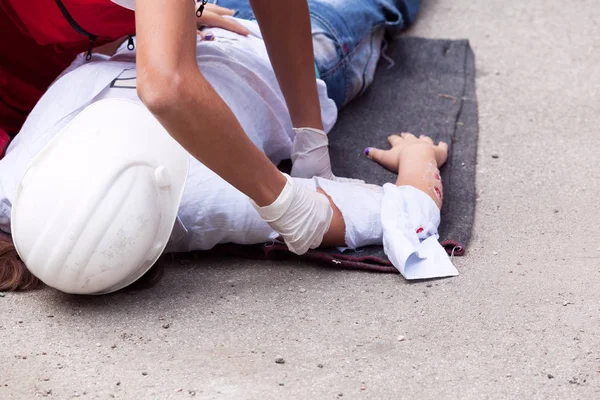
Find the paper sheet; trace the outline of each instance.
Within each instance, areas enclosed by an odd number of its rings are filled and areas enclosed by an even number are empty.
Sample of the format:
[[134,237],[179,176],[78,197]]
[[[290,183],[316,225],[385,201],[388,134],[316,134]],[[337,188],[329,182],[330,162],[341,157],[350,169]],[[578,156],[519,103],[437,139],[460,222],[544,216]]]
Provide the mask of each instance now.
[[385,252],[391,262],[407,280],[439,278],[459,275],[458,271],[451,262],[445,250],[438,242],[439,236],[437,231],[440,221],[440,212],[433,200],[425,193],[413,187],[407,186],[397,187],[391,184],[385,184],[381,215],[383,230],[383,243]]

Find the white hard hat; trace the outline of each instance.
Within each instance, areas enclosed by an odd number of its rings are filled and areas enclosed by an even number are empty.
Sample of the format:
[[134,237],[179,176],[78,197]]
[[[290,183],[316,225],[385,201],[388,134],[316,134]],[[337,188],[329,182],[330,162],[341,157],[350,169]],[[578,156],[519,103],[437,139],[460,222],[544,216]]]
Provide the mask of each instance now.
[[166,131],[147,109],[135,102],[117,99],[105,99],[90,105],[80,113],[47,145],[36,156],[20,182],[12,209],[11,230],[17,251],[29,270],[44,283],[66,293],[83,294],[102,294],[116,291],[136,281],[156,262],[166,245],[173,229],[184,188],[189,166],[189,155]]

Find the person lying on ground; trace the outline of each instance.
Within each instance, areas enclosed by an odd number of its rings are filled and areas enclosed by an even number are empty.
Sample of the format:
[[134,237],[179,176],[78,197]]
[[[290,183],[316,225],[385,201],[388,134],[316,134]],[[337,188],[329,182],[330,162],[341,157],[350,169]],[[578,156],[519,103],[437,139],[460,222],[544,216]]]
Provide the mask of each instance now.
[[[36,107],[0,164],[0,230],[12,234],[19,247],[19,238],[30,244],[21,246],[21,255],[31,268],[27,254],[37,245],[47,249],[37,253],[51,255],[59,249],[68,248],[66,254],[86,254],[87,262],[99,251],[96,247],[79,250],[78,235],[67,235],[68,247],[61,242],[71,227],[70,219],[80,215],[75,211],[83,204],[89,203],[90,195],[100,185],[86,173],[95,160],[104,172],[124,163],[116,155],[135,153],[132,148],[124,148],[120,141],[133,134],[132,130],[147,123],[152,129],[145,132],[149,145],[152,138],[169,138],[149,113],[137,112],[144,108],[136,93],[135,56],[122,45],[113,57],[97,55],[92,63],[75,62],[49,90]],[[240,20],[253,33],[248,38],[215,29],[215,41],[198,41],[197,63],[211,83],[226,101],[255,145],[275,164],[293,155],[293,137],[291,120],[255,23]],[[259,215],[249,199],[190,155],[182,152],[191,165],[183,178],[182,193],[175,203],[175,211],[166,238],[172,238],[166,251],[207,250],[220,243],[256,244],[275,240],[280,236]],[[400,170],[398,192],[406,205],[398,204],[398,211],[413,210],[418,220],[412,233],[408,227],[406,233],[424,238],[436,233],[443,191],[437,169],[446,160],[447,145],[435,146],[429,138],[391,137],[392,150],[388,152],[372,149],[368,156],[393,170]],[[293,182],[309,191],[323,194],[332,213],[332,218],[319,245],[356,248],[372,244],[381,244],[383,240],[381,213],[387,190],[366,185],[336,182],[320,178],[312,180],[285,177],[288,183]],[[70,264],[69,258],[43,257],[43,262],[53,263],[50,276],[39,277],[62,290],[80,293],[96,293],[114,289],[97,276],[98,285],[89,280],[67,279],[58,272],[71,270],[83,260]],[[0,287],[5,290],[27,289],[39,284],[16,257],[10,236],[3,239]],[[336,105],[328,96],[324,82],[318,81],[322,118],[329,130],[337,117]],[[65,175],[50,175],[47,180],[35,175],[50,172],[57,158],[66,166]],[[70,142],[66,133],[75,126],[86,128],[75,133],[80,151],[69,151]],[[40,179],[48,184],[28,203],[24,201],[25,192],[32,190]],[[120,258],[134,259],[126,246],[121,246]],[[88,179],[81,181],[70,179],[75,170]],[[130,239],[134,242],[143,228],[132,230]],[[15,226],[24,226],[25,235],[15,232]],[[110,219],[129,226],[121,216]],[[146,189],[132,185],[128,193]],[[59,208],[64,208],[64,218],[57,218]],[[114,122],[122,113],[124,125]],[[144,260],[149,269],[156,259]],[[45,163],[49,168],[35,168],[36,164]],[[167,241],[162,239],[159,255]],[[69,157],[81,162],[69,164]],[[19,217],[20,221],[11,221],[11,215]],[[109,245],[114,242],[109,235],[106,239]],[[109,112],[93,113],[101,108]],[[122,286],[122,279],[112,284]],[[103,235],[108,231],[92,230]],[[175,215],[179,216],[174,230]],[[145,209],[141,201],[137,208]]]

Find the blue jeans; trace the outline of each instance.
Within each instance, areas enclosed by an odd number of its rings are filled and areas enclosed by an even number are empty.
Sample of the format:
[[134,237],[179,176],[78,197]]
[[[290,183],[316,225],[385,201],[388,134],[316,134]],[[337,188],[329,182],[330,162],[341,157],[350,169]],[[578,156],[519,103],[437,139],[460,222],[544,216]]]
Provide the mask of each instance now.
[[[421,0],[308,0],[310,10],[314,52],[317,72],[327,85],[329,97],[341,108],[354,98],[364,92],[373,81],[376,66],[380,56],[386,31],[394,34],[414,22]],[[248,0],[214,0],[217,4],[235,10],[237,18],[254,19]]]

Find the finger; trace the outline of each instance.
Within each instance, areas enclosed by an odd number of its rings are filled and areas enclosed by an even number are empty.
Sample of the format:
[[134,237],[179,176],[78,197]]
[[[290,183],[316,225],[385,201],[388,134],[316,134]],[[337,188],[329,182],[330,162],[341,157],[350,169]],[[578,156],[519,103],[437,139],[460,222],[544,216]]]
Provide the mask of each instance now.
[[447,153],[449,148],[447,143],[443,141],[440,141],[437,146],[437,147],[441,149]]
[[235,11],[224,7],[222,7],[212,3],[207,3],[205,7],[205,10],[209,11],[216,14],[223,16],[230,16],[234,15]]
[[214,40],[214,35],[212,32],[208,31],[206,32],[198,30],[197,33],[201,38],[203,40],[210,41]]
[[416,139],[416,136],[411,133],[406,132],[402,132],[404,133],[401,133],[401,137],[405,138],[406,139]]
[[440,167],[446,162],[448,158],[449,148],[447,143],[442,141],[436,146],[436,159],[438,166],[439,167]]
[[429,143],[432,144],[434,144],[433,140],[428,136],[426,135],[421,135],[420,134],[419,139]]
[[210,12],[205,12],[202,17],[198,19],[198,24],[208,26],[221,28],[247,37],[250,33],[247,29],[240,24],[234,20],[226,18],[217,14]]
[[380,149],[374,148],[365,148],[365,155],[370,159],[376,162],[385,168],[397,173],[398,171],[398,156],[389,151],[385,151]]
[[387,137],[388,141],[388,142],[392,147],[396,145],[401,141],[404,139],[398,135],[392,135]]

